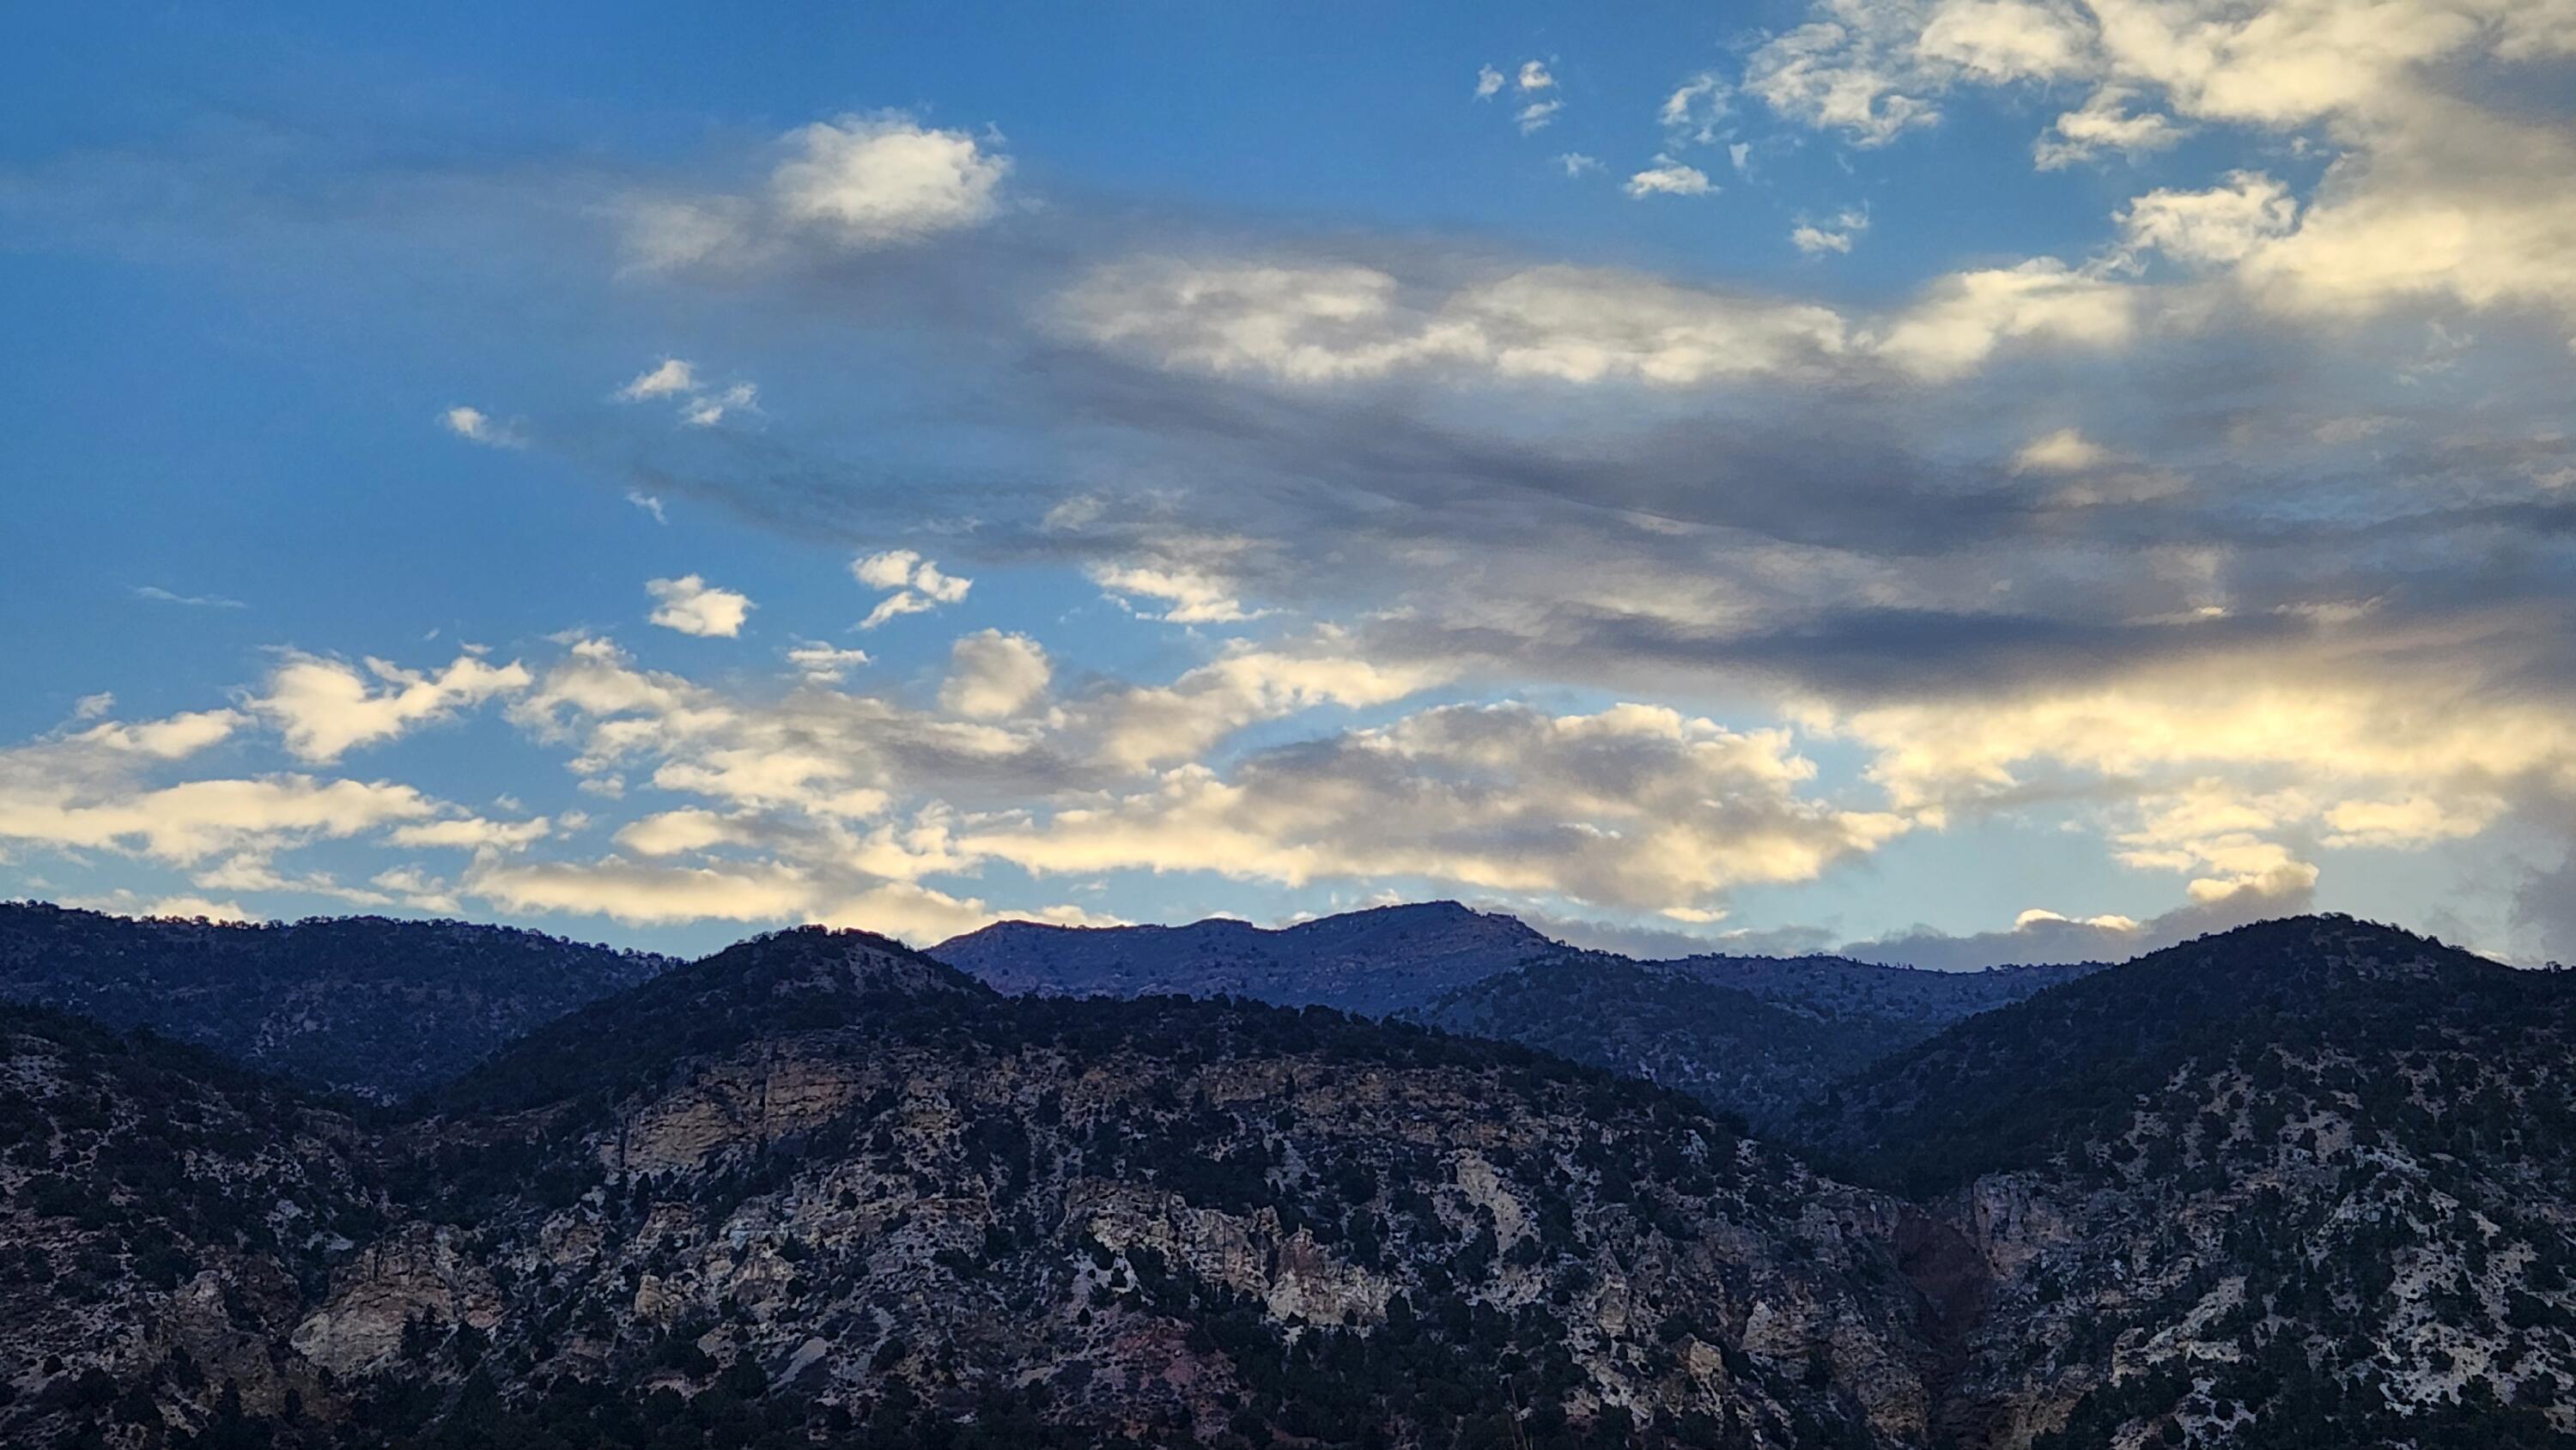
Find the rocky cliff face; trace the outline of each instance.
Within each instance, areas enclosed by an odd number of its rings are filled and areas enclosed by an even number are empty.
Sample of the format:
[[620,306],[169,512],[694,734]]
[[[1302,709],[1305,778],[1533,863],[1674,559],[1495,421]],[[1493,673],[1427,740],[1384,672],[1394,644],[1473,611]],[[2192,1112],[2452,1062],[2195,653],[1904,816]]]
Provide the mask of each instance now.
[[412,1112],[353,1119],[193,1050],[13,1008],[0,1040],[0,1443],[39,1445],[1230,1445],[1873,1447],[1877,1450],[2548,1445],[2576,1436],[2576,1092],[2576,1005],[2561,975],[2512,973],[2398,932],[2315,918],[2211,938],[1975,1016],[1831,1089],[1791,1124],[1847,1176],[1830,1179],[1677,1094],[1522,1048],[1322,1011],[1183,1001],[1011,999],[880,937],[808,930],[765,937],[664,975],[521,1039]]
[[[233,1434],[318,1445],[405,1443],[417,1435],[600,1444],[642,1425],[691,1445],[863,1434],[878,1443],[1277,1443],[1641,1443],[1920,1446],[1929,1416],[1912,1303],[1889,1251],[1890,1201],[1824,1180],[1673,1095],[1519,1049],[1310,1011],[1187,1002],[1008,1001],[880,938],[806,931],[771,937],[658,979],[500,1053],[442,1100],[444,1112],[364,1131],[323,1114],[293,1135],[331,1134],[330,1228],[293,1242],[241,1238],[215,1277],[143,1295],[118,1249],[118,1299],[19,1341],[25,1380],[0,1429],[14,1443]],[[172,1367],[204,1283],[275,1282],[230,1323],[235,1342]],[[273,1215],[291,1188],[247,1172]],[[76,1348],[48,1370],[34,1335]]]
[[1801,1125],[1850,1171],[1911,1188],[1976,1251],[1978,1304],[1955,1328],[1947,1410],[1968,1443],[2006,1447],[2119,1445],[2542,1444],[2576,1432],[2565,1394],[2576,1382],[2575,1096],[2569,1077],[2576,999],[2561,976],[2515,972],[2404,934],[2349,921],[2311,919],[2250,928],[2161,953],[1961,1026],[1855,1081]]
[[162,1422],[162,1405],[209,1406],[228,1383],[238,1404],[270,1414],[327,1396],[319,1364],[281,1351],[305,1304],[386,1220],[364,1133],[344,1117],[312,1106],[292,1091],[177,1043],[122,1037],[92,1023],[32,1009],[0,1006],[0,1443],[42,1443],[41,1432],[106,1420],[142,1431]]

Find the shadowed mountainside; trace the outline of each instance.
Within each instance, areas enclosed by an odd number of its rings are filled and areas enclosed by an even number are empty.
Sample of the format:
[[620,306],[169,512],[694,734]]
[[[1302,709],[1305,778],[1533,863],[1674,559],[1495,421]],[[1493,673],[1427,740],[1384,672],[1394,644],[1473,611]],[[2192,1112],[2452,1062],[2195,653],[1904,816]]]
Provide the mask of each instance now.
[[37,903],[0,903],[0,999],[46,1006],[211,1047],[237,1060],[320,1086],[386,1102],[448,1079],[511,1038],[588,1001],[633,985],[670,965],[668,958],[577,943],[518,929],[450,921],[403,921],[364,917],[253,924],[122,917]]

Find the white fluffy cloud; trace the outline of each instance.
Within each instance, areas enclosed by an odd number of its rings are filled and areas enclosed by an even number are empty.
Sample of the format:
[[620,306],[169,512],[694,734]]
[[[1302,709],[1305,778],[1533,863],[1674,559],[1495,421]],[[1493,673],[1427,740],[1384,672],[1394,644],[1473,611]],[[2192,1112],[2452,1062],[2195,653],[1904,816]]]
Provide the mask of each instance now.
[[1389,704],[1445,682],[1453,672],[1435,664],[1378,664],[1347,652],[1343,638],[1327,632],[1306,649],[1293,651],[1241,645],[1163,685],[1125,685],[1101,693],[1080,705],[1073,721],[1104,759],[1124,769],[1140,769],[1196,759],[1226,737],[1248,725],[1326,706],[1361,708]]
[[1735,885],[1810,879],[1835,861],[1869,850],[1908,828],[1898,816],[1838,810],[1798,794],[1814,772],[1778,732],[1737,733],[1657,707],[1621,706],[1593,715],[1551,716],[1524,705],[1432,708],[1395,723],[1257,755],[1226,777],[1195,765],[1168,772],[1152,790],[968,830],[962,848],[1045,873],[1121,870],[1206,871],[1297,885],[1316,880],[1418,877],[1479,888],[1642,909],[1709,911]]
[[[1226,375],[1264,375],[1297,385],[1350,382],[1418,371],[1469,377],[1689,387],[1763,378],[1893,369],[1918,380],[1962,380],[2008,348],[2115,348],[2139,333],[2151,298],[2107,269],[2036,257],[2020,264],[1938,276],[1905,308],[1874,320],[1853,321],[1822,305],[1688,287],[1633,273],[1566,266],[1537,267],[1423,296],[1390,273],[1362,267],[1265,265],[1156,259],[1103,267],[1069,292],[1060,304],[1061,325],[1102,346],[1145,354],[1166,367]],[[1866,221],[1852,212],[1836,225]]]
[[2059,114],[2049,131],[2033,143],[2034,161],[2039,170],[2058,170],[2094,160],[2109,151],[2133,159],[2175,146],[2189,130],[2161,112],[2135,109],[2137,98],[2127,86],[2106,84],[2096,89],[2078,109]]
[[789,143],[798,153],[779,165],[770,181],[781,212],[793,222],[816,227],[849,244],[864,247],[909,243],[990,220],[1000,210],[1000,189],[1011,168],[1010,160],[967,132],[926,128],[907,116],[888,114],[814,123],[790,134]]
[[952,648],[950,672],[940,691],[941,706],[952,713],[979,719],[1002,719],[1021,713],[1044,696],[1052,674],[1052,664],[1045,650],[1027,636],[987,629],[958,639]]
[[1866,209],[1847,209],[1825,222],[1801,222],[1792,229],[1791,242],[1803,255],[1816,256],[1827,253],[1846,254],[1850,252],[1858,235],[1868,229],[1869,217]]
[[2193,192],[2159,189],[2137,198],[2117,216],[2125,244],[2134,251],[2154,250],[2188,266],[2211,266],[2238,263],[2270,239],[2288,234],[2296,225],[2297,205],[2284,184],[2266,175],[2241,170],[2230,174],[2222,187]]
[[2104,0],[2083,7],[2024,0],[1819,0],[1810,22],[1769,40],[1748,59],[1744,88],[1782,115],[1874,146],[1939,120],[1941,98],[1958,88],[2040,82],[2087,87],[2084,103],[2058,117],[2032,148],[2041,169],[2168,148],[2196,126],[2302,133],[2301,146],[2320,142],[2334,163],[2303,212],[2282,182],[2237,170],[2215,188],[2159,190],[2139,199],[2121,219],[2132,253],[2150,247],[2188,265],[2228,273],[2260,303],[2287,312],[2355,314],[2434,297],[2477,309],[2536,303],[2576,317],[2576,205],[2564,180],[2576,171],[2576,148],[2562,123],[2496,99],[2576,51],[2576,25],[2560,0]]
[[1720,125],[1731,111],[1731,87],[1714,72],[1702,72],[1681,83],[1663,100],[1656,117],[1674,146],[1709,145],[1721,139]]
[[838,683],[852,669],[869,664],[872,658],[863,650],[842,648],[823,643],[807,641],[787,651],[786,659],[810,682],[820,684]]
[[479,409],[461,405],[448,408],[440,416],[441,423],[452,433],[473,442],[495,447],[516,448],[524,446],[525,439],[514,427],[501,423]]
[[695,390],[697,383],[694,368],[689,362],[676,358],[665,358],[621,387],[616,395],[619,400],[632,402],[678,395]]
[[692,574],[677,578],[647,580],[646,589],[658,604],[649,617],[652,624],[684,634],[702,637],[736,637],[754,606],[746,595],[707,584],[700,575]]
[[552,835],[555,823],[543,817],[517,821],[494,821],[476,815],[398,826],[387,835],[388,843],[402,847],[477,850],[518,850]]
[[462,654],[436,673],[407,669],[374,657],[365,658],[363,671],[345,662],[292,652],[269,676],[264,694],[250,701],[250,708],[277,724],[291,753],[308,762],[331,762],[351,748],[390,739],[415,725],[437,721],[488,699],[526,689],[532,677],[518,662],[495,666],[476,654]]
[[0,837],[58,847],[134,850],[172,863],[192,863],[220,853],[277,847],[317,838],[347,838],[390,824],[430,816],[436,804],[409,786],[382,782],[326,781],[287,773],[253,779],[202,779],[163,787],[95,793],[72,788],[0,790]]
[[1088,572],[1093,581],[1132,610],[1131,600],[1138,597],[1161,601],[1161,610],[1146,617],[1182,624],[1240,623],[1261,617],[1263,611],[1246,609],[1229,583],[1206,569],[1186,564],[1125,564],[1104,562],[1089,566]]
[[2125,342],[2135,330],[2138,298],[2123,285],[2049,258],[2037,258],[2012,267],[1957,273],[1934,282],[1910,308],[1893,319],[1875,341],[1874,350],[1902,369],[1931,380],[1952,379],[1973,371],[2005,344],[2020,342],[2101,347]]
[[858,252],[913,245],[989,222],[1005,210],[1004,185],[1014,165],[993,136],[929,127],[901,112],[847,115],[797,128],[779,139],[785,154],[756,193],[696,195],[644,194],[622,202],[625,251],[632,269],[664,273],[695,269],[743,271],[776,262],[805,247]]
[[893,591],[881,599],[859,626],[870,631],[901,615],[930,612],[940,605],[961,602],[971,589],[973,580],[943,573],[935,563],[925,559],[915,550],[899,549],[863,556],[853,561],[851,571],[856,580],[869,588]]
[[1144,353],[1166,366],[1223,374],[1260,373],[1297,383],[1327,383],[1424,369],[1583,383],[1624,379],[1663,385],[1688,385],[1811,369],[1847,350],[1849,329],[1831,308],[1683,287],[1631,273],[1560,266],[1527,269],[1418,298],[1390,273],[1357,266],[1267,265],[1153,259],[1101,268],[1064,297],[1063,324],[1094,343]]
[[695,866],[636,863],[612,856],[593,862],[487,862],[468,872],[463,887],[471,894],[512,912],[604,915],[628,924],[651,925],[700,921],[775,922],[804,920],[814,908],[817,887],[805,872],[781,865]]
[[1639,198],[1658,195],[1697,196],[1710,194],[1717,189],[1703,171],[1665,156],[1658,156],[1654,165],[1631,175],[1623,187],[1629,196]]

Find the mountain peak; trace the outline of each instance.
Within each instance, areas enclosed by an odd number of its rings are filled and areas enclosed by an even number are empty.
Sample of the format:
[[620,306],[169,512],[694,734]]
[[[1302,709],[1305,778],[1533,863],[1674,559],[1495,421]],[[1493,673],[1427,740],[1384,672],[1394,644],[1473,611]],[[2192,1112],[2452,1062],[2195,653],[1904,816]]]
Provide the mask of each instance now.
[[738,989],[784,996],[818,993],[830,994],[928,996],[944,995],[991,996],[991,992],[960,972],[893,939],[862,930],[808,925],[757,935],[670,974],[674,978],[689,981],[706,990]]
[[954,1011],[996,997],[992,989],[896,941],[865,931],[806,926],[761,934],[596,1002],[540,1028],[486,1060],[441,1096],[452,1106],[499,1110],[534,1107],[602,1093],[613,1096],[647,1084],[688,1059],[729,1051],[761,1038],[801,1032],[864,1028]]
[[1515,918],[1476,911],[1454,900],[1379,906],[1266,929],[1232,918],[1212,918],[1182,926],[1075,928],[1005,921],[939,944],[930,953],[1004,992],[1071,996],[1238,995],[1285,1005],[1328,1005],[1375,1015],[1421,1004],[1466,984],[1566,949]]

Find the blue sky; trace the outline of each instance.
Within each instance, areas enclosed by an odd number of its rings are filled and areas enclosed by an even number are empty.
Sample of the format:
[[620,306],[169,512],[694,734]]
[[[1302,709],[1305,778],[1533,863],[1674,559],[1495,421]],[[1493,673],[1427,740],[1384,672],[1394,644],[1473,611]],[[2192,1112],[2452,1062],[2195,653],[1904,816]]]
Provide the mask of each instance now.
[[874,6],[823,19],[686,8],[51,12],[26,18],[0,66],[0,375],[13,563],[0,593],[17,687],[0,708],[0,891],[148,912],[456,914],[682,950],[804,918],[933,940],[996,917],[1277,920],[1389,899],[1455,896],[1638,951],[1855,949],[1938,965],[2126,953],[2219,924],[2318,906],[2409,922],[2521,959],[2574,947],[2567,562],[2576,282],[2568,23],[2537,0],[2344,0],[2295,7],[1829,0],[1724,9]]

